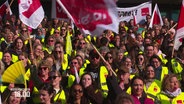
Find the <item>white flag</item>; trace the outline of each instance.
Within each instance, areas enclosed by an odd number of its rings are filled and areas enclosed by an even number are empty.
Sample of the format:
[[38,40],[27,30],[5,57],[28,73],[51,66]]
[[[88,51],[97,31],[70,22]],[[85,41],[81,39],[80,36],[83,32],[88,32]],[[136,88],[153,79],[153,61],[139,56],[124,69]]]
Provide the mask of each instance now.
[[42,21],[44,17],[44,11],[40,2],[40,0],[18,0],[19,6],[19,17],[22,22],[28,26],[34,29],[36,29],[38,26]]
[[184,0],[182,2],[182,3],[180,11],[180,15],[179,16],[177,29],[174,43],[174,49],[177,50],[178,50],[179,46],[183,43],[181,42],[184,41],[183,37],[184,39],[184,19],[183,21],[184,17]]
[[162,26],[163,25],[163,21],[158,7],[157,4],[156,4],[154,9],[150,23],[149,27],[151,27],[151,28],[155,25],[161,25]]
[[4,4],[0,6],[0,18],[2,18],[5,14],[7,7],[9,10],[10,15],[12,15],[12,12],[10,6],[8,2],[8,0],[4,3]]
[[76,26],[82,30],[85,34],[96,35],[101,35],[104,30],[109,29],[117,33],[118,33],[118,24],[119,24],[117,8],[115,2],[112,0],[80,0],[80,2],[77,0],[57,0],[58,4],[63,8],[69,17],[75,24]]

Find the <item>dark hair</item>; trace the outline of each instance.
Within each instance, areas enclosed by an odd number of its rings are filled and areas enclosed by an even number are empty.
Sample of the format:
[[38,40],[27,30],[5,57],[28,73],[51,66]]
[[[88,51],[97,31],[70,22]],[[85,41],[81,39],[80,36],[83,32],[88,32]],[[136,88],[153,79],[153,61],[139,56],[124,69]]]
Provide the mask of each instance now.
[[155,58],[158,59],[159,62],[162,63],[162,61],[158,55],[154,54],[153,57],[152,55],[149,61],[150,65],[151,64],[153,59]]
[[[143,90],[141,98],[139,98],[139,101],[142,103],[140,104],[144,104],[144,102],[147,97],[147,96],[144,90]],[[142,80],[143,84],[145,84],[144,79],[140,76],[134,76],[132,80],[131,81],[131,87],[132,87],[135,80],[137,79]],[[133,91],[133,90],[132,89],[132,91]],[[132,93],[132,92],[131,91],[131,93]]]
[[39,90],[43,90],[47,91],[49,95],[56,93],[55,92],[54,88],[53,87],[50,83],[45,83],[43,84],[42,84],[40,88],[39,89]]
[[131,81],[131,86],[133,86],[134,81],[137,79],[139,79],[143,81],[143,84],[145,84],[143,77],[139,76],[134,76],[132,80]]
[[111,53],[113,52],[107,52],[104,58],[105,58],[106,61],[108,58],[108,54],[114,55]]
[[92,81],[92,86],[93,84],[96,88],[97,86],[95,84],[94,80],[91,74],[87,72],[88,73],[85,73],[81,76],[80,85],[82,85],[83,88],[82,79],[85,75],[89,75],[90,76]]
[[116,97],[115,104],[123,104],[127,102],[131,102],[131,104],[134,104],[134,101],[130,95],[126,93],[122,93],[120,94]]

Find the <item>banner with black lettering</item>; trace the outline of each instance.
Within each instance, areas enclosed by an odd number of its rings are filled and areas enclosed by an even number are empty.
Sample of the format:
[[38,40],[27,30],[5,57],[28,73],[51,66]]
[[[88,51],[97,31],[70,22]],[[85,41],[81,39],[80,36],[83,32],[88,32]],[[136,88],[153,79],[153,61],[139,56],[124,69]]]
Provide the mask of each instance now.
[[127,22],[131,19],[136,18],[136,24],[139,23],[141,24],[145,22],[146,16],[147,15],[149,14],[150,16],[152,12],[151,8],[152,10],[152,6],[151,2],[146,2],[144,3],[143,3],[137,6],[124,8],[117,8],[118,10],[119,20],[122,21],[127,21]]

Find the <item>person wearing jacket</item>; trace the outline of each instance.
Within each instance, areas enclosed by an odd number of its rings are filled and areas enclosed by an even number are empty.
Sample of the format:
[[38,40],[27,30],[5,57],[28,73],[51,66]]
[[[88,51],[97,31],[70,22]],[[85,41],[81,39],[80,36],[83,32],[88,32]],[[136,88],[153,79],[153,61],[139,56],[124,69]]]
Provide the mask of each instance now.
[[89,103],[96,104],[102,104],[103,103],[103,99],[102,92],[98,89],[96,85],[94,84],[93,79],[90,73],[86,73],[81,76],[80,84],[82,85],[84,92],[84,96],[86,96],[86,98],[91,102]]
[[145,84],[142,77],[136,76],[132,79],[131,84],[131,96],[133,99],[135,104],[154,104],[154,101],[152,99],[148,98],[145,92],[144,91],[144,84]]
[[161,93],[157,95],[158,101],[159,99],[159,104],[183,104],[184,102],[184,92],[182,92],[180,87],[180,83],[177,78],[177,75],[173,74],[170,74],[165,76],[163,81],[162,84],[162,89]]

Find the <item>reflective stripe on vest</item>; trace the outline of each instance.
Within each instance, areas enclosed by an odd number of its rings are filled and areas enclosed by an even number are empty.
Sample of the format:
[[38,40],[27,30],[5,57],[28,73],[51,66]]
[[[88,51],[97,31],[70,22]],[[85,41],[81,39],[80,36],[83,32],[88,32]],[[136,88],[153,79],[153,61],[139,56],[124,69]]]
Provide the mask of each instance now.
[[181,80],[182,76],[181,78],[181,73],[183,69],[180,63],[175,60],[177,59],[172,59],[171,62],[172,67],[174,75],[175,74],[177,74],[179,80]]
[[18,57],[19,56],[12,54],[12,62],[14,62],[14,63],[18,61]]
[[66,104],[66,98],[64,90],[60,91],[54,96],[54,102],[60,102],[62,104]]
[[67,69],[68,65],[68,55],[66,54],[64,54],[64,60],[62,64],[62,69],[65,70]]
[[108,72],[105,66],[101,66],[100,69],[100,80],[101,88],[103,96],[103,97],[107,97],[108,93],[108,87],[106,82],[106,78],[108,74]]
[[169,72],[168,68],[163,66],[162,67],[161,79],[161,83],[162,83],[164,76],[168,74]]
[[162,63],[166,64],[168,61],[168,60],[164,58],[162,54],[159,55],[159,56],[162,62]]
[[3,52],[0,52],[0,60],[2,60],[3,54]]
[[145,86],[144,88],[144,91],[147,93],[148,97],[154,100],[155,100],[158,93],[160,93],[161,89],[161,82],[159,80],[155,79],[148,88],[147,90]]
[[170,98],[168,98],[165,94],[161,93],[157,96],[157,97],[160,102],[160,104],[184,104],[184,92],[181,92],[178,96],[173,98],[171,102]]

